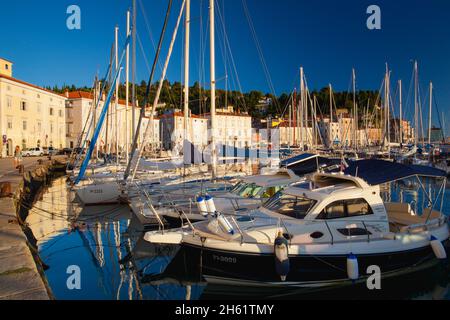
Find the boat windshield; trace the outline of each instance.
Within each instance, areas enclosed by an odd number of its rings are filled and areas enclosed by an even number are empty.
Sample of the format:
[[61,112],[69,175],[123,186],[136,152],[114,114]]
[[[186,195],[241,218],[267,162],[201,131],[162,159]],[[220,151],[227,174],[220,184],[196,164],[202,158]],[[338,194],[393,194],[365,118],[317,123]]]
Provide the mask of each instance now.
[[263,207],[269,210],[277,213],[283,215],[293,218],[300,219],[304,219],[317,202],[317,201],[309,199],[302,197],[294,196],[280,193],[274,197],[267,202]]
[[241,181],[232,188],[230,192],[240,197],[247,198],[264,199],[268,199],[272,197],[279,192],[285,188],[285,186],[274,186],[265,188],[254,183],[246,183]]

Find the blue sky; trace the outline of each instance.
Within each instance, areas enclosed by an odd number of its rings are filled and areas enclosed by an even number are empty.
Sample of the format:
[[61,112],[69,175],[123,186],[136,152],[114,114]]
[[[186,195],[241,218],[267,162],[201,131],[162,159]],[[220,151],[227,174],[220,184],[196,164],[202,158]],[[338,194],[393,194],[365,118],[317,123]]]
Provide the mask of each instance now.
[[[361,0],[323,1],[289,0],[246,0],[276,93],[291,91],[293,87],[298,87],[298,71],[300,66],[304,67],[310,88],[320,88],[332,83],[336,90],[348,90],[352,67],[356,68],[358,89],[379,89],[387,61],[392,71],[392,84],[401,78],[405,83],[405,102],[412,71],[412,58],[419,61],[421,85],[424,91],[430,80],[434,82],[436,98],[441,112],[449,110],[450,94],[450,2],[446,0],[372,1]],[[40,85],[70,84],[90,86],[96,73],[103,75],[109,58],[109,53],[114,34],[114,27],[117,23],[121,30],[121,42],[125,37],[125,13],[132,0],[66,0],[40,1],[27,0],[19,2],[8,1],[2,2],[1,37],[0,56],[15,62],[14,77]],[[229,41],[242,89],[246,91],[254,89],[266,92],[270,91],[243,8],[242,0],[217,0],[219,11],[224,20]],[[168,0],[138,0],[138,33],[149,64],[153,61],[154,52],[149,30],[157,42]],[[205,33],[208,21],[206,0],[192,0],[192,40],[191,81],[199,80],[200,42],[200,26],[202,22]],[[183,30],[179,34],[168,76],[170,81],[181,81]],[[382,12],[382,30],[372,32],[366,28],[366,8],[373,3],[379,5]],[[80,6],[82,13],[82,28],[79,32],[66,29],[66,8],[72,4]],[[221,48],[224,42],[222,31],[217,30],[217,76],[220,88],[224,86],[225,67]],[[147,79],[149,72],[140,46],[138,46],[138,80]],[[182,0],[174,0],[171,23],[167,32],[171,35]],[[228,56],[228,71],[231,89],[238,89],[229,60]],[[217,29],[221,29],[221,17],[216,17]],[[206,51],[205,68],[209,68],[208,50]],[[166,41],[163,57],[167,51],[168,41]]]

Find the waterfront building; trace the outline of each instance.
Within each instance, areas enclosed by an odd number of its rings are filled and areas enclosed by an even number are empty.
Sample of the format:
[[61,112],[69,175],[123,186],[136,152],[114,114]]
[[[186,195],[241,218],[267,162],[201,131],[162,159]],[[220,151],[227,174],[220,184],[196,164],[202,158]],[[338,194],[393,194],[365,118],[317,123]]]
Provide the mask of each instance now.
[[[124,153],[128,141],[129,150],[131,150],[132,138],[134,132],[132,124],[132,107],[130,102],[128,108],[128,115],[126,109],[126,101],[119,99],[117,110],[117,129],[116,126],[116,118],[115,100],[113,99],[110,106],[110,111],[107,116],[97,143],[99,150],[106,150],[112,153],[116,153],[116,146],[119,145],[119,153]],[[93,123],[90,130],[86,130],[91,122],[91,116],[94,109],[94,96],[91,92],[76,91],[65,93],[67,99],[66,106],[66,125],[67,147],[72,148],[76,147],[84,129],[83,139],[91,137],[93,130]],[[153,137],[148,141],[160,141],[159,134],[159,119],[155,118],[154,123]],[[144,119],[142,125],[139,142],[141,142],[149,119]],[[102,97],[96,113],[96,119],[98,119],[104,104],[105,97]],[[134,111],[135,115],[135,123],[137,124],[140,114],[140,108],[136,107]],[[87,128],[86,124],[89,119]]]
[[284,121],[279,124],[278,128],[279,132],[280,144],[282,146],[299,146],[302,137],[305,145],[311,145],[313,141],[317,141],[317,144],[322,144],[320,137],[316,137],[316,139],[313,139],[312,127],[304,127],[302,128],[293,126],[292,124],[289,124],[289,121]]
[[[184,115],[178,108],[167,112],[160,117],[160,133],[163,150],[172,150],[176,149],[181,151],[183,147],[183,143],[185,139],[184,124]],[[197,115],[189,114],[189,121],[187,131],[187,139],[198,148],[202,149],[208,145],[208,119]]]
[[[402,125],[400,125],[400,119],[396,118],[390,120],[390,134],[391,142],[406,143],[413,143],[414,141],[414,128],[412,128],[411,122],[406,120],[402,120]],[[402,137],[403,141],[400,141],[400,132],[402,132]]]
[[[239,148],[252,147],[252,117],[246,113],[240,112],[235,112],[234,107],[230,106],[227,108],[218,108],[216,111],[216,143],[227,146],[231,146]],[[208,119],[208,128],[211,128],[211,115],[206,113],[205,118]]]
[[0,153],[1,157],[9,157],[13,156],[15,147],[19,146],[22,150],[27,148],[46,147],[62,148],[66,146],[65,118],[65,96],[57,94],[53,92],[40,87],[15,78],[13,74],[13,63],[7,60],[0,58],[0,131],[2,138],[2,143],[0,143]]
[[431,130],[431,137],[430,141],[433,143],[440,143],[444,141],[444,134],[442,129],[437,127],[432,127]]

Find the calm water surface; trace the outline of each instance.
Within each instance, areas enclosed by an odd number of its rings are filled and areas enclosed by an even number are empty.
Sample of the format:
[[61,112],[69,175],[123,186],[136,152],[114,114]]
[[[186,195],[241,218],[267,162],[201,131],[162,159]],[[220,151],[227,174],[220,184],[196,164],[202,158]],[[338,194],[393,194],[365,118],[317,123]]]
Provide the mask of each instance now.
[[[354,286],[338,289],[315,292],[294,291],[282,292],[247,292],[238,288],[207,285],[200,277],[180,274],[170,276],[163,273],[178,251],[177,247],[164,247],[151,245],[142,240],[143,232],[135,230],[130,209],[126,206],[117,206],[82,208],[73,203],[74,195],[68,189],[64,177],[54,181],[52,185],[42,196],[31,211],[27,221],[37,239],[41,258],[48,267],[45,273],[56,299],[144,300],[187,300],[231,298],[243,298],[334,299],[354,299],[358,298],[377,299],[429,299],[450,300],[450,283],[449,268],[439,267],[411,275],[383,281],[381,291],[370,292],[363,286]],[[385,190],[384,195],[385,200],[408,202],[420,212],[425,199],[424,194],[413,184],[391,186],[391,191]],[[81,271],[81,290],[69,290],[67,286],[67,268],[73,265],[79,266]],[[447,187],[443,207],[446,214],[450,214],[450,188]],[[434,197],[438,194],[439,188],[426,183],[425,187]]]

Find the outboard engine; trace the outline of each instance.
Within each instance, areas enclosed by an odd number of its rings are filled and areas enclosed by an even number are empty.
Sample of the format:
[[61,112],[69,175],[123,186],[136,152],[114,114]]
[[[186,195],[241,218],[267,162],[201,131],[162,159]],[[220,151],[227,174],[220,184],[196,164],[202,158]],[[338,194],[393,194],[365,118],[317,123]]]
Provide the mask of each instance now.
[[289,273],[290,269],[289,252],[289,248],[288,250],[289,245],[288,240],[283,236],[281,231],[278,236],[275,240],[274,246],[275,260],[275,265],[277,274],[281,277],[281,281],[285,282]]

